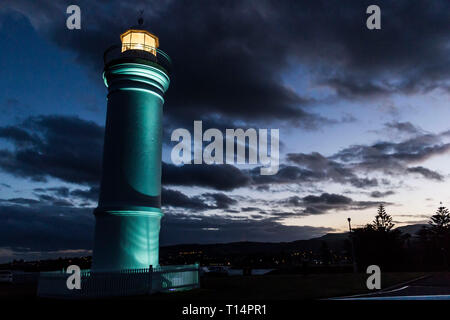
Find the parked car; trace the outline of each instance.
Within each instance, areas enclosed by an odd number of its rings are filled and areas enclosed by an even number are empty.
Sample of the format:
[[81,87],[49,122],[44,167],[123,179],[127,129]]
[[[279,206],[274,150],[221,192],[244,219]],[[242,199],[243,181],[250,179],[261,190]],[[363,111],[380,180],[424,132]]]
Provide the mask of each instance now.
[[8,270],[0,270],[0,283],[12,283],[13,281],[13,275],[12,271]]

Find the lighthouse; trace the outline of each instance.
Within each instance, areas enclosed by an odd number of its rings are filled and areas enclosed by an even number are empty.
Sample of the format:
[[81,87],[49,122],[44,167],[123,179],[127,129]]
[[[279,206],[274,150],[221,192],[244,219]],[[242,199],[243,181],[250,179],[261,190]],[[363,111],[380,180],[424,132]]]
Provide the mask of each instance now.
[[144,29],[140,18],[139,24],[120,35],[121,43],[110,48],[104,53],[104,66],[103,79],[108,91],[107,98],[107,107],[101,181],[98,207],[94,210],[95,220],[95,232],[92,271],[116,271],[126,269],[146,268],[159,265],[159,240],[160,222],[163,215],[161,208],[161,155],[162,123],[164,95],[170,84],[170,58],[159,47],[158,37]]

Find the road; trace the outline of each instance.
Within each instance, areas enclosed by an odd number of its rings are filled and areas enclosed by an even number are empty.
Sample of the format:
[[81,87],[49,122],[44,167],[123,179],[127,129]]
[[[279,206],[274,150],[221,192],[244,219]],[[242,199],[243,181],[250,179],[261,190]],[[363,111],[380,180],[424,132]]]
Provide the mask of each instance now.
[[331,300],[450,300],[450,273],[436,273],[425,277],[399,286],[378,291],[373,293],[343,297],[334,298]]

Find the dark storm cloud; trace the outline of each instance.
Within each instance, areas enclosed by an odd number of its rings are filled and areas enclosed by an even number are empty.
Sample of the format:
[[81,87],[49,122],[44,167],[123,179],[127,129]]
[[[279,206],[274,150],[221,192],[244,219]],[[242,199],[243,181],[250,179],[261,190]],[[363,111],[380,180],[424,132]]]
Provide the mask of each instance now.
[[80,198],[81,199],[88,201],[97,201],[99,196],[99,187],[97,186],[93,186],[86,190],[82,189],[76,189],[71,191],[70,194],[71,196]]
[[36,188],[33,190],[37,193],[53,193],[59,196],[64,197],[68,197],[70,192],[69,188],[65,187],[51,187],[49,188]]
[[257,241],[268,242],[291,241],[302,239],[307,239],[323,235],[334,230],[333,228],[302,226],[287,226],[282,224],[271,218],[262,218],[258,215],[258,219],[232,219],[219,216],[186,216],[182,215],[166,214],[162,221],[164,227],[161,230],[160,240],[162,245],[168,245],[182,243],[217,243],[241,241]]
[[[45,181],[49,177],[57,178],[67,182],[97,185],[100,179],[101,159],[101,153],[103,142],[104,128],[92,122],[69,116],[60,116],[53,115],[27,118],[24,122],[14,126],[0,127],[0,137],[14,143],[14,150],[4,149],[0,151],[0,169],[16,176],[28,178],[39,181]],[[249,185],[251,178],[239,169],[231,165],[187,165],[180,167],[170,164],[162,163],[162,183],[168,185],[197,186],[225,191]],[[96,198],[97,188],[88,192],[79,190],[74,195],[82,196],[92,199]]]
[[98,186],[93,186],[86,189],[81,189],[77,188],[73,189],[69,189],[68,187],[58,187],[40,188],[36,188],[33,190],[36,197],[40,199],[40,201],[45,202],[53,201],[54,204],[59,206],[70,205],[70,206],[74,205],[72,201],[75,200],[82,201],[87,207],[90,202],[95,202],[98,200],[99,190]]
[[450,4],[447,0],[379,2],[382,12],[382,30],[370,31],[365,27],[366,9],[371,1],[242,1],[212,2],[180,1],[158,2],[135,1],[131,3],[116,0],[105,2],[78,1],[83,14],[83,28],[75,33],[63,27],[66,17],[64,13],[69,1],[40,1],[36,3],[22,0],[6,1],[10,7],[28,16],[35,27],[61,47],[75,51],[79,61],[92,67],[96,74],[102,69],[100,58],[105,48],[119,40],[118,35],[135,21],[140,9],[145,9],[146,20],[150,28],[160,37],[162,46],[173,59],[174,76],[168,95],[166,112],[174,123],[218,115],[228,122],[236,120],[255,121],[266,119],[290,120],[304,127],[313,128],[329,122],[303,107],[317,103],[310,98],[303,97],[282,83],[281,74],[290,70],[293,64],[298,63],[309,67],[312,83],[328,85],[340,95],[349,98],[402,92],[407,93],[427,91],[438,87],[447,88],[449,76],[449,36]]
[[250,182],[250,177],[236,167],[227,164],[221,165],[208,165],[204,164],[200,165],[190,165],[176,166],[171,164],[163,163],[162,168],[162,183],[166,185],[195,186],[210,188],[226,191],[241,187],[248,186]]
[[[365,28],[352,28],[353,32],[342,32],[337,42],[341,41],[345,53],[342,65],[347,67],[335,76],[330,76],[326,82],[337,90],[341,95],[349,97],[373,96],[398,92],[410,93],[430,90],[440,87],[445,89],[450,74],[449,63],[449,48],[447,44],[450,36],[448,22],[450,18],[449,1],[396,1],[395,3],[383,1],[376,4],[381,7],[382,15],[382,29],[377,32],[370,31]],[[347,24],[341,27],[350,31],[351,25]],[[368,2],[358,2],[367,8]],[[339,2],[343,9],[345,4]]]
[[26,198],[10,198],[8,199],[0,199],[0,202],[10,204],[28,205],[39,204],[40,202],[39,200]]
[[72,202],[71,202],[68,200],[63,198],[59,198],[51,195],[43,194],[39,194],[38,197],[40,201],[40,204],[45,204],[62,207],[69,207],[73,206]]
[[211,207],[204,203],[204,201],[198,197],[189,197],[180,191],[163,188],[161,195],[162,205],[170,207],[180,207],[188,209],[203,210],[210,209]]
[[353,210],[361,210],[378,206],[380,202],[364,201],[356,201],[348,197],[337,194],[323,193],[319,196],[313,195],[309,195],[301,198],[296,195],[280,201],[280,204],[289,207],[302,208],[302,211],[283,212],[284,215],[298,216],[311,215],[324,214],[331,210],[338,210],[342,211]]
[[38,136],[33,135],[26,131],[16,127],[10,126],[6,126],[8,127],[4,127],[0,128],[0,138],[11,140],[11,141],[19,146],[35,145],[40,144],[40,140]]
[[[251,14],[253,10],[258,9],[258,3],[243,5],[238,2],[225,4],[207,2],[205,3],[181,1],[158,3],[139,2],[132,5],[119,1],[111,1],[106,4],[94,4],[90,1],[81,1],[77,4],[82,8],[84,28],[77,32],[71,32],[65,28],[61,28],[65,21],[65,2],[44,1],[42,6],[27,2],[16,1],[9,6],[29,16],[35,26],[61,47],[73,50],[77,53],[79,61],[92,67],[97,74],[102,68],[100,58],[106,48],[120,41],[118,35],[136,21],[137,11],[145,7],[150,27],[160,37],[163,48],[170,54],[174,62],[173,69],[175,75],[167,99],[167,115],[179,122],[185,119],[200,119],[207,115],[221,114],[231,122],[238,118],[245,120],[261,119],[268,116],[283,120],[292,119],[299,125],[312,128],[328,120],[304,110],[302,106],[314,102],[309,99],[300,96],[290,88],[283,85],[279,76],[279,71],[287,67],[287,54],[284,48],[269,50],[276,47],[273,36],[274,32],[268,32],[272,27],[277,25],[277,21],[266,21],[263,16]],[[123,21],[117,21],[117,12],[119,12]]]
[[448,131],[436,134],[424,133],[416,127],[409,123],[391,123],[386,125],[397,130],[412,134],[413,137],[399,142],[381,141],[371,145],[353,145],[343,149],[333,155],[326,157],[316,152],[308,154],[300,153],[293,153],[287,154],[287,160],[298,165],[294,171],[301,172],[309,172],[308,176],[321,181],[329,180],[341,184],[348,183],[358,188],[374,187],[378,185],[378,180],[374,178],[360,177],[361,173],[381,172],[387,175],[394,176],[416,173],[427,179],[442,181],[444,176],[436,172],[421,166],[408,167],[409,165],[423,162],[430,158],[450,152],[450,143],[443,142],[443,138],[448,136]]
[[280,165],[280,169],[278,171],[275,175],[260,175],[260,169],[259,167],[252,169],[249,173],[252,177],[253,181],[256,185],[265,184],[276,184],[295,183],[310,182],[317,181],[323,178],[322,173],[309,170],[303,169],[299,167],[290,165]]
[[42,251],[68,249],[91,248],[93,236],[93,218],[92,209],[61,207],[54,205],[37,204],[33,202],[30,206],[14,205],[0,205],[0,210],[2,213],[2,222],[0,225],[0,247],[19,247]]
[[[13,175],[32,179],[38,181],[46,181],[48,177],[57,178],[66,182],[86,184],[95,188],[89,191],[74,191],[73,195],[96,201],[98,189],[97,184],[100,179],[101,159],[101,153],[103,142],[104,128],[92,122],[69,116],[61,116],[51,115],[47,116],[28,117],[25,121],[14,126],[0,127],[0,138],[6,139],[13,144],[14,148],[0,150],[0,169]],[[231,165],[185,165],[180,167],[170,164],[162,163],[162,181],[164,185],[196,186],[226,191],[241,187],[249,186],[252,180],[249,174]]]
[[320,203],[324,204],[337,205],[346,205],[352,203],[352,199],[349,198],[341,195],[336,194],[332,194],[324,193],[319,196],[316,196],[310,195],[303,198],[303,201],[308,204],[315,204]]
[[334,160],[339,160],[357,169],[369,171],[374,170],[382,171],[387,174],[401,174],[411,172],[420,172],[426,178],[436,179],[437,175],[424,174],[424,170],[408,170],[406,166],[409,164],[420,163],[432,157],[444,154],[450,151],[450,143],[443,143],[441,140],[441,135],[428,134],[424,134],[398,143],[383,141],[370,145],[353,145],[338,152],[330,158]]
[[395,130],[399,132],[411,134],[419,134],[424,132],[421,129],[414,125],[410,122],[401,122],[393,121],[385,124],[386,128]]
[[292,196],[282,201],[285,205],[290,206],[297,207],[303,204],[303,202],[301,198],[297,196]]
[[444,180],[444,177],[440,174],[439,173],[426,168],[421,166],[417,166],[419,167],[411,167],[406,170],[411,173],[415,173],[419,174],[428,179],[442,181]]
[[395,194],[395,192],[390,190],[385,192],[378,191],[374,191],[370,193],[370,196],[373,198],[383,198],[387,196]]
[[205,193],[198,196],[190,197],[179,191],[165,188],[163,187],[161,196],[162,200],[162,205],[169,207],[182,208],[197,211],[212,209],[228,209],[232,205],[236,204],[237,201],[222,193]]
[[244,207],[240,209],[242,210],[240,211],[244,212],[259,211],[259,212],[263,211],[263,210],[257,207]]
[[292,162],[309,171],[315,173],[310,175],[315,177],[319,180],[329,180],[334,182],[343,184],[348,183],[358,188],[364,188],[373,187],[378,185],[377,179],[373,178],[372,179],[359,177],[354,173],[352,169],[347,167],[343,164],[326,157],[317,152],[314,152],[309,154],[301,153],[293,153],[287,154],[287,160]]
[[60,207],[70,207],[74,206],[72,202],[64,196],[60,197],[48,194],[42,193],[39,191],[34,193],[37,199],[25,198],[16,198],[0,199],[0,203],[7,205],[27,205],[46,206],[50,205]]
[[[397,143],[384,141],[371,145],[354,145],[344,149],[328,158],[316,152],[310,154],[298,153],[287,154],[287,160],[295,165],[281,164],[277,174],[269,176],[261,176],[258,169],[242,170],[230,165],[190,165],[178,166],[162,163],[162,185],[173,186],[193,186],[228,191],[243,187],[262,187],[274,184],[297,184],[330,181],[341,184],[349,184],[357,188],[370,188],[378,185],[378,179],[360,176],[359,171],[368,172],[376,170],[389,174],[419,173],[426,179],[442,180],[444,176],[422,167],[413,167],[409,170],[406,165],[423,161],[435,155],[442,154],[450,150],[450,145],[440,142],[445,133],[438,134],[423,134]],[[15,126],[0,127],[0,137],[11,142],[14,148],[0,150],[0,168],[4,171],[19,177],[24,177],[43,182],[49,177],[57,178],[66,182],[86,184],[92,189],[71,190],[72,195],[89,200],[96,201],[98,192],[98,182],[100,178],[101,156],[104,128],[94,123],[74,117],[52,115],[32,117]],[[59,196],[67,196],[67,188],[48,190]]]
[[[91,208],[65,207],[53,205],[38,204],[34,201],[17,201],[27,205],[13,204],[11,198],[8,203],[1,201],[0,208],[2,215],[2,222],[0,226],[0,249],[8,248],[10,250],[35,252],[30,254],[30,258],[45,257],[55,250],[82,250],[86,251],[92,249],[94,230],[94,216]],[[304,226],[286,226],[281,224],[274,218],[264,218],[260,216],[256,218],[238,218],[227,216],[206,216],[194,214],[184,215],[180,214],[176,215],[167,211],[162,221],[160,244],[165,245],[179,243],[214,243],[246,240],[251,241],[263,241],[267,242],[290,241],[305,239],[322,235],[333,230],[332,228]],[[5,250],[0,250],[0,260],[9,261],[11,256],[2,256]],[[67,253],[73,256],[73,251]]]
[[215,208],[218,209],[227,209],[232,205],[233,205],[237,204],[237,200],[231,198],[225,194],[223,193],[206,193],[202,194],[202,197],[208,200],[212,200],[215,204]]
[[16,176],[28,178],[38,181],[46,181],[49,176],[69,182],[87,184],[97,183],[99,179],[101,160],[101,153],[103,142],[103,128],[93,122],[80,119],[78,117],[50,115],[51,116],[40,116],[27,118],[24,122],[14,127],[10,126],[0,128],[0,137],[13,143],[14,150],[6,149],[0,150],[0,169]]

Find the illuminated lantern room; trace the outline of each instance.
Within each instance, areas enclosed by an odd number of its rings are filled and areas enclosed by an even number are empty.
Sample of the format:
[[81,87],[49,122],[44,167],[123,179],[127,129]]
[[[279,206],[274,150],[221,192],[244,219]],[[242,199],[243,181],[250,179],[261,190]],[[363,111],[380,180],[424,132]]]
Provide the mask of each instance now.
[[124,52],[130,50],[140,50],[148,52],[156,56],[157,52],[156,50],[159,46],[159,39],[154,35],[146,30],[130,29],[120,35],[122,45],[121,52]]

